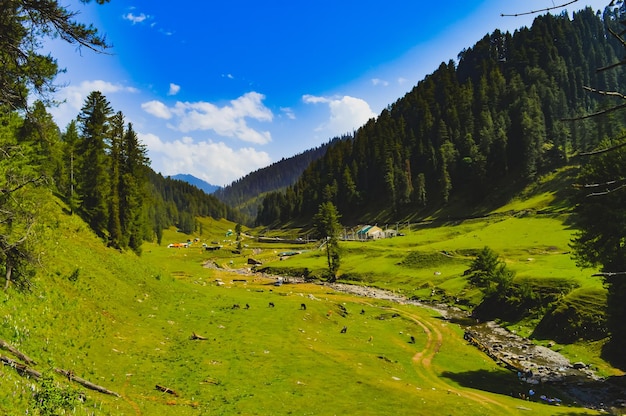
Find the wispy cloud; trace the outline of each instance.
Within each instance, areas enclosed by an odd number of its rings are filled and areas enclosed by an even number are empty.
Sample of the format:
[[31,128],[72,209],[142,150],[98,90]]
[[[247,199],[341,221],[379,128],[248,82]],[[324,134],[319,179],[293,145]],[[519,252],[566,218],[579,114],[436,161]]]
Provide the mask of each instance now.
[[283,114],[289,119],[294,120],[296,119],[295,113],[294,113],[293,109],[292,109],[288,107],[281,107],[280,109]]
[[53,107],[49,110],[56,120],[61,123],[67,122],[71,119],[76,116],[77,112],[81,109],[87,96],[93,91],[98,91],[105,95],[119,93],[121,94],[126,93],[135,94],[140,91],[136,88],[124,85],[120,83],[114,83],[102,80],[91,80],[89,81],[84,81],[76,85],[70,85],[59,90],[55,98],[63,103],[56,107]]
[[132,22],[133,26],[135,24],[142,23],[148,19],[150,18],[150,16],[143,13],[135,14],[132,12],[128,12],[122,16],[123,19]]
[[168,94],[167,95],[171,96],[175,95],[179,92],[181,87],[178,85],[170,82]]
[[171,108],[158,101],[153,101],[142,104],[142,108],[148,113],[160,118],[176,120],[168,126],[183,133],[195,131],[203,131],[210,130],[224,137],[233,137],[250,143],[265,144],[271,141],[271,134],[267,131],[258,131],[248,125],[248,120],[263,122],[271,122],[274,114],[263,103],[265,95],[254,92],[249,92],[238,98],[230,101],[228,105],[220,106],[207,102],[178,102]]
[[172,142],[164,141],[158,135],[138,133],[138,138],[147,146],[152,168],[164,175],[172,175],[180,173],[186,173],[191,174],[215,185],[226,185],[252,171],[267,166],[271,163],[271,159],[266,152],[258,151],[250,147],[236,149],[229,147],[223,142],[215,142],[211,140],[196,140],[192,137],[186,136]]
[[89,93],[93,91],[99,91],[104,94],[121,92],[136,93],[140,91],[133,87],[126,86],[119,83],[114,83],[102,80],[92,80],[90,81],[84,81],[75,86],[70,85],[62,90],[60,94],[61,98],[66,100],[69,105],[75,109],[79,109],[82,107],[84,100]]
[[371,109],[368,103],[362,99],[349,96],[337,97],[324,97],[309,95],[302,96],[304,103],[313,104],[327,104],[330,111],[329,119],[317,127],[316,131],[327,133],[331,135],[338,135],[350,132],[366,123],[371,118],[375,118],[376,114]]
[[385,86],[385,87],[389,85],[389,83],[388,81],[377,78],[373,78],[371,81],[374,86]]

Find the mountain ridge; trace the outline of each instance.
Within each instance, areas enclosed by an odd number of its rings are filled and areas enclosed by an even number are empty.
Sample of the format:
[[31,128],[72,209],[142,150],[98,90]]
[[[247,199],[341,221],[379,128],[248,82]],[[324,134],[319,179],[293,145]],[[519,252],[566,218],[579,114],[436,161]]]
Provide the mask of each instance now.
[[208,194],[212,194],[218,190],[222,188],[218,185],[214,185],[195,176],[190,174],[179,173],[175,175],[171,175],[170,178],[183,181],[195,186],[203,191]]

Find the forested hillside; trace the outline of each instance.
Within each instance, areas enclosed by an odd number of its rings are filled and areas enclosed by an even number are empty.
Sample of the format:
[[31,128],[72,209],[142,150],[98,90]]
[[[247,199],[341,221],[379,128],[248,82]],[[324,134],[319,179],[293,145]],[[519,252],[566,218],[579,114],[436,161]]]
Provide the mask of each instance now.
[[195,186],[183,181],[163,176],[150,170],[149,176],[151,193],[153,197],[150,205],[146,207],[149,212],[155,227],[155,235],[160,243],[163,228],[175,225],[183,232],[190,233],[198,229],[197,217],[211,217],[217,219],[224,218],[236,222],[243,222],[243,216],[236,210],[219,201],[215,196],[207,194]]
[[[40,200],[48,192],[52,192],[66,201],[71,212],[84,218],[91,228],[112,247],[132,250],[139,253],[143,241],[160,240],[163,229],[173,225],[188,233],[196,229],[198,215],[240,221],[241,215],[214,197],[183,181],[162,177],[150,168],[145,147],[138,139],[131,123],[126,124],[122,112],[114,113],[106,97],[95,90],[86,99],[82,110],[62,133],[40,100],[27,112],[8,111],[0,113],[0,128],[3,156],[0,162],[0,170],[8,185],[2,190],[6,214],[2,221],[7,228],[4,233],[9,248],[27,241],[35,225],[41,223]],[[24,197],[31,202],[24,204]]]
[[172,179],[185,181],[190,184],[195,186],[203,191],[208,194],[213,194],[216,190],[220,189],[220,186],[214,185],[211,184],[190,174],[178,174],[170,176]]
[[524,28],[512,34],[495,31],[461,52],[457,60],[442,64],[408,93],[358,130],[353,138],[333,143],[324,156],[310,165],[296,183],[285,190],[267,195],[257,218],[257,223],[264,224],[300,218],[308,222],[323,201],[332,201],[347,220],[357,220],[365,213],[386,211],[390,217],[398,218],[407,213],[432,212],[453,201],[460,201],[469,210],[502,188],[529,183],[541,173],[562,165],[578,152],[594,148],[603,138],[617,136],[626,123],[623,113],[610,113],[606,116],[569,121],[614,105],[615,98],[583,90],[584,85],[603,91],[624,91],[626,87],[623,70],[596,71],[601,67],[617,62],[622,58],[623,46],[607,32],[607,26],[617,28],[619,19],[615,11],[608,11],[602,16],[587,8],[570,17],[566,14],[537,16],[531,28]]
[[294,184],[309,165],[323,156],[328,148],[338,141],[351,139],[345,136],[335,138],[324,144],[291,157],[282,159],[266,167],[253,172],[225,187],[215,191],[214,195],[229,206],[234,207],[250,218],[254,218],[257,214],[259,201],[258,197],[272,191],[280,191]]

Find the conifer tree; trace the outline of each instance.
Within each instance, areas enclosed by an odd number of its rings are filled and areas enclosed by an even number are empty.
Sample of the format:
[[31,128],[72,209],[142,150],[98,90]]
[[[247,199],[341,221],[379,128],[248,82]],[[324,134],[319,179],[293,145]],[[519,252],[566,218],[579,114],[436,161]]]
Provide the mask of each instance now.
[[147,185],[148,181],[147,172],[149,161],[145,145],[140,142],[134,129],[132,123],[128,123],[127,128],[122,138],[120,158],[120,221],[125,244],[139,254],[141,244],[145,236],[143,230],[149,228],[147,224],[147,215],[148,211],[144,209],[144,204],[147,199]]
[[[68,43],[98,51],[102,51],[109,47],[93,26],[80,23],[75,20],[77,14],[60,5],[57,0],[24,1],[26,0],[5,0],[0,3],[0,60],[2,67],[0,74],[0,105],[14,110],[27,108],[29,93],[39,94],[41,100],[48,101],[48,94],[56,89],[52,81],[59,71],[54,56],[38,53],[45,38],[61,38]],[[109,0],[96,0],[101,5]],[[80,0],[85,4],[91,0]]]
[[600,145],[605,149],[613,147],[612,151],[597,154],[584,164],[579,176],[580,184],[584,186],[576,208],[576,225],[579,230],[572,241],[575,259],[579,267],[600,267],[601,271],[598,275],[603,278],[607,289],[607,322],[611,336],[611,344],[619,353],[619,359],[626,364],[623,354],[623,346],[626,341],[626,331],[623,326],[626,319],[626,247],[624,243],[624,231],[626,227],[626,212],[624,208],[626,201],[626,144],[622,141],[621,145],[607,141]]
[[108,209],[108,233],[109,245],[116,248],[122,248],[126,247],[128,243],[123,238],[121,219],[121,189],[122,139],[124,135],[124,118],[122,113],[118,111],[111,119],[111,129],[108,162],[109,160],[109,186]]
[[81,128],[81,139],[78,146],[80,156],[79,167],[77,174],[77,186],[81,201],[80,209],[85,216],[92,229],[97,233],[102,235],[108,224],[108,208],[107,200],[110,195],[106,149],[107,142],[110,138],[110,118],[113,110],[105,97],[99,91],[93,91],[87,97],[78,118]]
[[65,197],[70,208],[70,213],[74,213],[79,206],[80,202],[76,188],[76,168],[77,146],[80,141],[76,120],[72,120],[68,125],[62,137],[62,142],[65,168],[64,166],[64,176],[59,180],[58,188]]
[[335,206],[332,202],[325,202],[321,204],[317,213],[314,217],[315,226],[318,233],[325,242],[327,257],[328,270],[329,274],[328,280],[334,283],[340,264],[340,254],[338,240],[341,229],[341,226],[339,222],[340,216]]

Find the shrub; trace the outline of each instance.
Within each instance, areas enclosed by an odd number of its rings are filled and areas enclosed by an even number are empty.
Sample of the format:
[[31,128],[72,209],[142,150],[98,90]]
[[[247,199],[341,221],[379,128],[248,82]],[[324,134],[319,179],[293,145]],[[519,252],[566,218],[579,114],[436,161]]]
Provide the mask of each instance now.
[[70,387],[63,388],[58,386],[54,381],[53,377],[49,375],[43,375],[41,379],[41,385],[39,389],[33,396],[33,407],[43,416],[53,416],[64,413],[74,408],[81,401],[81,393],[77,390]]

